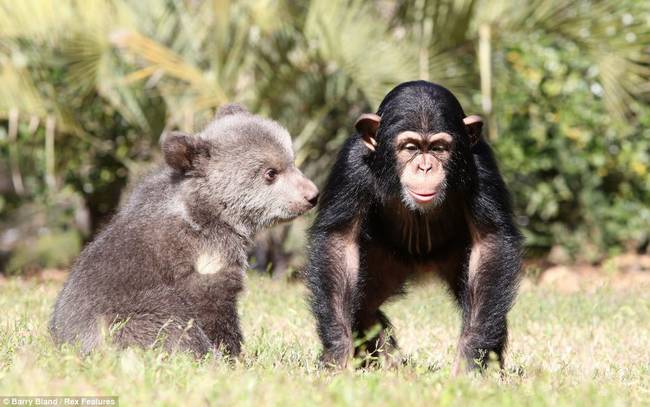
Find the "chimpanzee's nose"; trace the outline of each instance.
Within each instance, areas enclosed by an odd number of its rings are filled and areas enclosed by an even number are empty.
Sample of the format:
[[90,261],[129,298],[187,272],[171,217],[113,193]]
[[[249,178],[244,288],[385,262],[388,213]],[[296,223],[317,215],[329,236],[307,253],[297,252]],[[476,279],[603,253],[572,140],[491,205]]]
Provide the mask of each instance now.
[[429,172],[432,168],[433,167],[432,163],[426,160],[422,160],[424,161],[418,164],[418,170],[424,172],[425,174]]
[[313,206],[316,206],[319,196],[319,194],[317,190],[311,197],[306,197],[307,201]]

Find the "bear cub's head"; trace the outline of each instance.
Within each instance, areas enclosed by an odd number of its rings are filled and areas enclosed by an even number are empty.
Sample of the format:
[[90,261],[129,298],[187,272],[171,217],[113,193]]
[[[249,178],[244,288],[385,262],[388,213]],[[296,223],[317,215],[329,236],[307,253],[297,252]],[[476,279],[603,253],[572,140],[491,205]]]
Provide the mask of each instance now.
[[230,104],[220,108],[215,119],[202,131],[195,135],[173,132],[164,139],[162,147],[165,161],[172,171],[175,180],[184,184],[184,203],[196,214],[219,216],[225,221],[246,227],[252,232],[279,222],[291,220],[315,206],[318,198],[318,189],[295,165],[291,139],[288,131],[276,122],[250,113],[242,105]]

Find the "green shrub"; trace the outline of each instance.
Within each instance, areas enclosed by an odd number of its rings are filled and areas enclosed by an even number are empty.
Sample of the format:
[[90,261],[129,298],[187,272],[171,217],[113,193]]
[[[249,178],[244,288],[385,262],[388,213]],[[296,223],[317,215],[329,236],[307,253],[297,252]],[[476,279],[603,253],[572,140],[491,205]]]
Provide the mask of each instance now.
[[602,88],[597,79],[597,68],[588,64],[578,47],[568,41],[525,41],[521,38],[497,57],[497,72],[509,75],[509,81],[500,82],[495,93],[499,138],[493,142],[500,160],[502,169],[513,193],[520,222],[523,226],[531,253],[546,250],[553,245],[562,245],[579,258],[595,261],[614,251],[641,244],[647,240],[650,226],[650,110],[647,105],[632,106],[638,116],[624,125],[610,116],[601,101]]
[[48,268],[61,268],[68,267],[80,251],[82,243],[80,235],[77,231],[71,230],[66,231],[58,231],[44,234],[35,239],[35,241],[27,240],[18,245],[12,254],[6,269],[7,274],[19,274],[29,270]]

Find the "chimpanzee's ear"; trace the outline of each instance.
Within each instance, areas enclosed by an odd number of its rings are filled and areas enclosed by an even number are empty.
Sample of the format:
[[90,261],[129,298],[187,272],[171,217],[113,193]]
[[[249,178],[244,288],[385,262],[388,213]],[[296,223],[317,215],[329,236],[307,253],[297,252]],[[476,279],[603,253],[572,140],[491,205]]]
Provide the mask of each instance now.
[[483,119],[477,115],[471,115],[464,118],[463,121],[466,127],[470,140],[470,145],[473,146],[480,140],[483,123]]
[[358,132],[362,137],[363,142],[371,151],[375,151],[377,144],[375,137],[379,126],[381,121],[381,117],[375,114],[370,113],[366,113],[359,116],[359,117],[355,123],[355,127]]
[[215,118],[220,118],[229,115],[244,113],[248,114],[250,113],[246,107],[241,104],[237,103],[230,103],[221,106],[218,110]]
[[197,137],[180,132],[171,132],[165,138],[163,142],[162,149],[166,163],[172,168],[181,172],[186,173],[197,169],[203,159],[208,158],[210,154],[208,144]]

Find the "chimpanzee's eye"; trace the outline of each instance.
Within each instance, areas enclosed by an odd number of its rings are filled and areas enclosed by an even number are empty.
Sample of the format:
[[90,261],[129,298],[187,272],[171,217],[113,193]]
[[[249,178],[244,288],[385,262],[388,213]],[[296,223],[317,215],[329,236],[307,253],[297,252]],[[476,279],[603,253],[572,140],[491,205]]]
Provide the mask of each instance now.
[[430,151],[438,153],[447,151],[447,146],[443,144],[433,144],[429,146],[429,151]]
[[277,170],[273,169],[274,168],[270,168],[266,170],[264,174],[265,179],[269,184],[274,182],[277,177],[278,173]]
[[418,150],[418,147],[413,143],[408,143],[402,147],[408,151],[413,152]]

